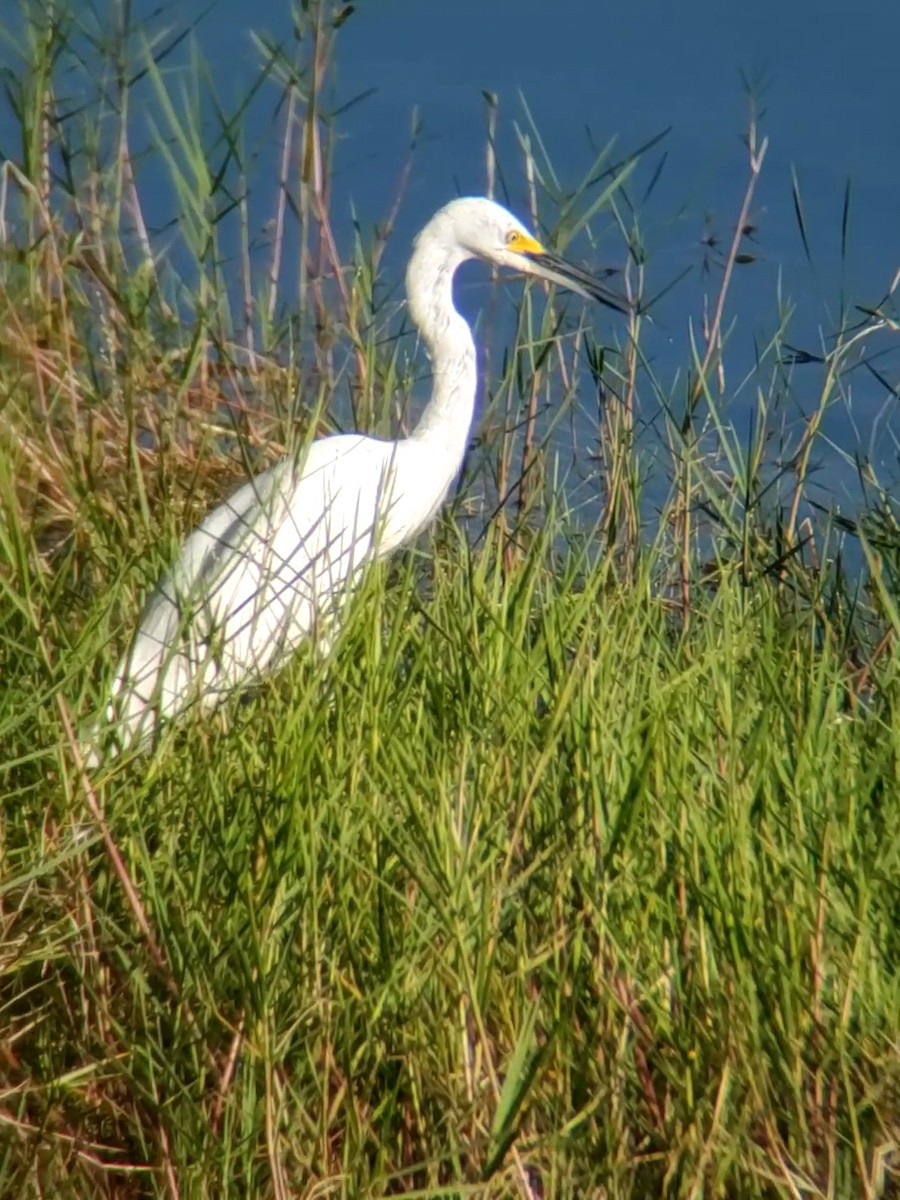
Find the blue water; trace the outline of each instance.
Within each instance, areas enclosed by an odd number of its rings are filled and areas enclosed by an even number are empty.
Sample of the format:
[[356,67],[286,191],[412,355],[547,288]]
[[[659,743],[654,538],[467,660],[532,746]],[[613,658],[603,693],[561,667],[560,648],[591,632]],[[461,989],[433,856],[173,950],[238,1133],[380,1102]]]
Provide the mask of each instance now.
[[[797,305],[788,341],[814,353],[835,330],[841,308],[879,303],[900,266],[900,109],[895,58],[900,41],[900,5],[796,0],[738,5],[709,0],[603,3],[591,0],[361,0],[337,35],[334,106],[372,88],[374,93],[340,118],[334,202],[339,236],[349,240],[353,210],[365,227],[384,216],[392,203],[408,147],[412,110],[417,107],[423,130],[387,271],[400,278],[407,242],[428,216],[451,196],[485,189],[485,88],[499,97],[499,155],[513,209],[528,213],[515,125],[527,129],[526,103],[563,186],[573,187],[592,161],[594,148],[615,138],[615,156],[623,157],[669,126],[627,186],[638,208],[647,258],[647,293],[653,295],[685,269],[692,273],[655,308],[645,347],[666,386],[690,363],[689,321],[698,334],[704,295],[715,296],[719,274],[703,274],[705,232],[728,244],[747,180],[745,79],[752,81],[770,146],[752,211],[756,239],[742,248],[757,260],[737,269],[727,315],[737,321],[730,345],[728,387],[734,389],[775,324],[780,297]],[[854,453],[867,457],[887,484],[900,479],[896,452],[900,335],[886,330],[867,344],[883,383],[862,366],[849,377],[847,399],[830,410],[824,427],[834,449],[822,451],[824,493],[843,508],[856,503]],[[226,108],[246,90],[261,61],[249,35],[251,26],[289,43],[291,21],[288,0],[219,0],[210,7],[196,0],[166,7],[155,0],[136,0],[133,10],[148,34],[197,20],[194,36]],[[260,224],[272,211],[276,146],[281,135],[275,83],[266,86],[247,117],[247,137],[259,152],[254,202]],[[627,252],[611,220],[600,216],[592,225],[598,245],[578,242],[577,253],[596,264],[624,265]],[[794,432],[819,393],[821,367],[796,367],[784,415]],[[799,183],[812,261],[807,261],[792,201],[791,168]],[[730,416],[744,428],[756,391],[753,379],[737,393]],[[152,171],[141,176],[145,194],[158,190],[161,220],[171,198]],[[596,328],[607,341],[623,336],[614,319],[600,312]],[[658,437],[651,389],[644,387],[647,438]],[[842,217],[848,180],[851,188],[846,255],[842,254]],[[189,56],[186,42],[165,63],[175,77]],[[462,306],[477,309],[477,288]]]

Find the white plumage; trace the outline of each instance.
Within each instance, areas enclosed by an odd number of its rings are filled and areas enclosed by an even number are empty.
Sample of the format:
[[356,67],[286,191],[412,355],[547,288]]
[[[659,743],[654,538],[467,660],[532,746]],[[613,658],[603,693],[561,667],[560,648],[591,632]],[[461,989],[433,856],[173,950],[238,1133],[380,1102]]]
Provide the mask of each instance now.
[[210,709],[234,688],[278,666],[307,636],[326,646],[341,606],[366,563],[410,541],[433,520],[460,468],[471,428],[477,383],[475,347],[469,327],[453,306],[452,287],[456,267],[473,256],[559,283],[625,312],[628,306],[591,277],[547,251],[504,208],[484,198],[456,199],[439,211],[417,237],[405,279],[411,314],[424,339],[433,365],[433,395],[412,435],[392,442],[355,434],[324,437],[244,484],[199,524],[185,541],[174,564],[147,603],[137,631],[117,671],[103,722],[96,724],[85,749],[87,761],[97,763],[105,724],[112,730],[117,747],[135,746],[151,739],[161,721],[179,717],[193,702]]

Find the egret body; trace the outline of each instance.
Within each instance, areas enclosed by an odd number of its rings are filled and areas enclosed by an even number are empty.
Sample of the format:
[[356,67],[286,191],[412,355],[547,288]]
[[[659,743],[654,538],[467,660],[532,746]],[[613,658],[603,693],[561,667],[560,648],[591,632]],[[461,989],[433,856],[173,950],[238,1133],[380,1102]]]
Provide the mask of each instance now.
[[[279,666],[306,637],[326,643],[340,608],[367,562],[409,542],[433,520],[460,469],[472,425],[477,383],[476,352],[470,328],[453,304],[454,272],[472,257],[560,284],[624,312],[629,306],[586,273],[547,251],[505,208],[484,198],[463,198],[442,207],[416,238],[406,277],[410,313],[426,345],[433,367],[433,395],[410,436],[393,442],[356,434],[326,436],[248,481],[209,514],[185,540],[175,562],[148,601],[135,635],[117,670],[105,716],[120,748],[149,741],[163,721],[178,717],[194,702],[207,710],[237,687]],[[88,761],[97,762],[98,729],[85,750]]]

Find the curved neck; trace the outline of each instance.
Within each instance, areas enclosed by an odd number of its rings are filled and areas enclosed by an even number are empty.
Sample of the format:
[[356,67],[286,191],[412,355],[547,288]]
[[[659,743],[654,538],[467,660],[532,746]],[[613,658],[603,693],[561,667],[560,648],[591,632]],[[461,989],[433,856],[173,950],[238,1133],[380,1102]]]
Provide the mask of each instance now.
[[441,236],[432,222],[419,236],[407,270],[406,283],[411,315],[426,345],[433,368],[433,385],[431,398],[409,440],[413,442],[439,441],[451,480],[457,473],[465,453],[473,418],[477,384],[476,352],[470,328],[454,307],[452,289],[455,270],[472,255]]

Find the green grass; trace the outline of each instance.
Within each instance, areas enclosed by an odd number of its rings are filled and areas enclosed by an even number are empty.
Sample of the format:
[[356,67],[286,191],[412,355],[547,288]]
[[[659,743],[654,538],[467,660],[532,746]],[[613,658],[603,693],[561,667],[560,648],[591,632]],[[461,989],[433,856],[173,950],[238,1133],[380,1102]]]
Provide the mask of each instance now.
[[[21,781],[7,808],[3,894],[10,1137],[4,1168],[11,1192],[38,1180],[57,1195],[103,1194],[127,1186],[122,1164],[147,1164],[139,1186],[165,1193],[167,1169],[184,1194],[294,1194],[318,1181],[336,1194],[448,1193],[521,1194],[532,1178],[556,1195],[722,1195],[859,1194],[892,1146],[900,1087],[896,798],[900,789],[900,682],[894,662],[873,670],[874,701],[854,699],[843,655],[829,630],[767,585],[747,589],[730,573],[684,637],[646,586],[621,587],[602,566],[578,582],[537,554],[505,576],[493,544],[471,558],[452,540],[435,552],[432,596],[417,601],[414,566],[366,587],[328,669],[301,659],[228,718],[171,735],[153,760],[116,768],[96,787],[166,966],[157,970],[101,843],[72,845],[72,823],[85,821],[81,782],[64,747],[12,772]],[[27,690],[47,691],[41,672],[21,672],[6,701],[29,710],[11,750],[26,760],[36,725],[61,741],[55,713],[38,720]]]
[[[283,671],[212,717],[167,730],[153,753],[81,771],[75,732],[96,708],[143,597],[195,518],[249,469],[274,459],[311,423],[334,428],[346,393],[363,428],[396,431],[420,366],[385,295],[382,238],[360,233],[344,264],[331,229],[326,186],[284,180],[285,221],[301,214],[300,257],[326,277],[286,298],[278,246],[261,272],[248,261],[236,302],[211,236],[232,216],[242,245],[252,244],[250,206],[232,203],[244,166],[239,117],[219,111],[212,135],[145,51],[168,170],[208,192],[188,222],[196,287],[175,274],[174,260],[142,258],[127,148],[85,144],[77,119],[56,119],[33,81],[74,70],[89,24],[46,26],[38,6],[25,5],[37,34],[14,54],[24,148],[7,180],[0,291],[0,791],[0,1195],[25,1196],[879,1197],[897,1195],[900,1128],[900,670],[900,561],[896,501],[868,475],[869,508],[852,520],[806,525],[804,491],[818,428],[815,412],[780,468],[763,453],[787,319],[761,353],[759,423],[750,446],[732,428],[716,369],[727,348],[719,323],[686,366],[685,385],[662,394],[633,321],[616,354],[601,352],[582,319],[529,291],[518,307],[511,346],[492,344],[485,418],[458,497],[422,543],[370,573],[327,662],[302,651]],[[550,398],[562,423],[580,403],[593,370],[613,397],[596,427],[596,521],[578,523],[543,408]],[[620,218],[630,165],[565,203],[535,129],[525,175],[540,182],[540,214],[564,236],[602,200],[626,234],[632,286],[642,286],[638,233]],[[313,4],[299,23],[295,58],[271,50],[259,88],[279,82],[303,126],[310,61],[331,59],[330,10]],[[656,396],[672,483],[655,534],[648,533],[634,416]],[[860,334],[846,322],[822,366],[820,414],[835,398],[866,334],[885,328],[878,313]],[[861,569],[846,579],[839,531],[862,538]],[[104,49],[110,63],[134,49],[124,24]],[[323,165],[333,127],[319,95]],[[203,83],[196,59],[185,95]]]

